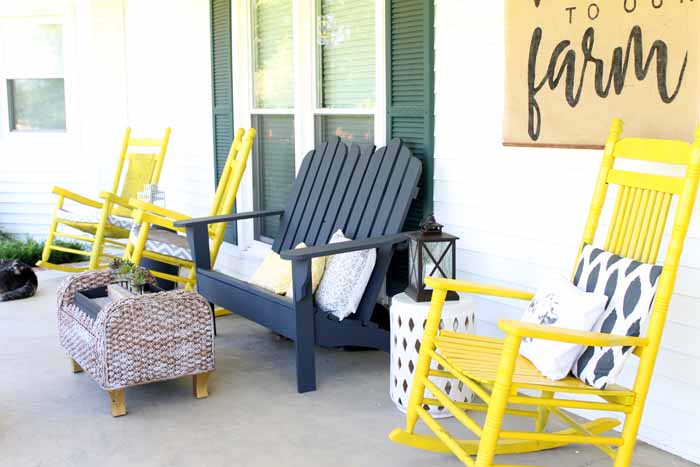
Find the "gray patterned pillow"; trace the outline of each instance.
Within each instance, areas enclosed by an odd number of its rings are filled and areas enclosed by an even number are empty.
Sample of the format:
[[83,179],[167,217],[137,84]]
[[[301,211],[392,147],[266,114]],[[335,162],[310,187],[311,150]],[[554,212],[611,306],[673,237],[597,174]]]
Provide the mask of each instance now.
[[[605,294],[608,298],[605,311],[591,331],[638,337],[644,327],[653,305],[658,280],[663,267],[644,263],[610,253],[586,244],[583,249],[574,279],[574,283],[579,289],[591,292]],[[587,384],[602,389],[616,381],[629,354],[633,351],[633,347],[586,347],[571,370],[573,374]]]
[[[363,296],[376,262],[376,253],[374,249],[365,250],[335,255],[328,258],[325,271],[315,295],[316,304],[319,309],[332,314],[342,320],[356,311]],[[339,229],[331,238],[330,243],[349,241]]]

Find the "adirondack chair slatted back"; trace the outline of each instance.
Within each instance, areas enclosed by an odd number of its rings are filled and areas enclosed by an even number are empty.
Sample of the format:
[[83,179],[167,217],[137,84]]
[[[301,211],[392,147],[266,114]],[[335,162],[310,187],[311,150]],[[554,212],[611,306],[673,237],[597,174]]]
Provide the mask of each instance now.
[[[137,138],[131,137],[131,129],[127,128],[124,137],[118,164],[112,186],[112,193],[117,194],[125,199],[136,198],[138,192],[142,191],[145,184],[158,184],[169,140],[171,129],[167,128],[163,137],[159,139],[155,138]],[[123,216],[130,216],[130,210],[124,207],[117,206],[112,210],[115,214]],[[123,174],[125,164],[127,164],[126,174]],[[121,192],[118,191],[121,183]],[[138,152],[133,149],[138,148]]]
[[[609,228],[605,236],[604,248],[613,253],[647,263],[657,264],[659,252],[667,227],[672,202],[677,198],[673,226],[667,252],[663,262],[663,271],[659,279],[656,298],[647,334],[652,344],[643,351],[639,347],[635,353],[639,356],[650,351],[652,365],[660,342],[666,315],[677,273],[680,257],[691,216],[700,177],[700,127],[696,135],[695,143],[691,145],[683,142],[634,138],[619,139],[622,133],[622,120],[615,120],[607,143],[582,244],[593,244],[610,185],[616,185],[618,189]],[[684,176],[659,175],[616,169],[614,164],[621,159],[687,167]]]
[[361,150],[356,144],[349,149],[335,136],[319,146],[305,157],[294,185],[290,201],[283,215],[279,233],[271,249],[277,252],[293,248],[302,241],[309,246],[327,243],[334,232],[340,228],[348,238],[361,239],[399,233],[405,220],[411,201],[415,196],[415,187],[421,172],[421,164],[397,138],[386,147],[376,150],[371,145]]

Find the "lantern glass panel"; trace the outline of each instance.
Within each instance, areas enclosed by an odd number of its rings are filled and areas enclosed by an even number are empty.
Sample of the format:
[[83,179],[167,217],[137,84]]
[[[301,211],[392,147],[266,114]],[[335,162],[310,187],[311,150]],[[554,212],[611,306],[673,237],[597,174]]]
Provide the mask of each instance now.
[[418,265],[418,259],[417,254],[418,244],[416,240],[412,239],[409,242],[409,276],[410,286],[415,290],[417,290],[422,276],[420,275],[423,271],[417,271]]
[[[445,253],[451,246],[451,242],[425,242],[423,252],[423,269],[421,277],[426,277],[428,276],[440,278],[451,278],[453,265],[452,262],[452,256],[450,252]],[[429,286],[425,284],[425,290],[432,290]],[[436,269],[436,261],[440,267]]]

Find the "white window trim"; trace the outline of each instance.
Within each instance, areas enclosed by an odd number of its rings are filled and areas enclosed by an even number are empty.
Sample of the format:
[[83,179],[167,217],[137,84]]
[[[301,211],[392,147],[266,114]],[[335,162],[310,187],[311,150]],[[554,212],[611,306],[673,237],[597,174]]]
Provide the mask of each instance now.
[[[297,171],[306,153],[315,146],[315,115],[374,115],[374,138],[376,147],[385,146],[387,137],[386,120],[386,54],[385,31],[385,0],[375,0],[375,62],[375,79],[376,83],[375,106],[373,110],[359,108],[341,109],[317,108],[316,66],[317,54],[314,46],[316,37],[316,0],[293,0],[294,84],[294,109],[254,109],[252,58],[252,12],[250,0],[234,0],[232,7],[232,63],[234,114],[235,127],[251,127],[253,115],[295,115],[295,163]],[[254,211],[253,164],[251,163],[242,180],[237,197],[238,212]],[[270,246],[254,239],[254,224],[252,220],[237,223],[239,248],[259,250]]]
[[[77,99],[72,91],[75,80],[73,63],[75,58],[73,54],[74,48],[72,39],[75,33],[69,10],[62,14],[52,14],[36,16],[0,17],[0,29],[3,24],[20,23],[35,25],[46,24],[57,24],[61,26],[62,35],[63,73],[59,74],[48,74],[40,76],[27,76],[20,74],[14,74],[8,71],[0,55],[0,141],[15,142],[25,141],[29,140],[48,143],[55,141],[63,142],[67,140],[77,111]],[[16,131],[10,131],[9,112],[9,104],[7,90],[8,80],[17,79],[50,79],[53,78],[64,78],[65,96],[64,106],[66,129],[62,130]]]

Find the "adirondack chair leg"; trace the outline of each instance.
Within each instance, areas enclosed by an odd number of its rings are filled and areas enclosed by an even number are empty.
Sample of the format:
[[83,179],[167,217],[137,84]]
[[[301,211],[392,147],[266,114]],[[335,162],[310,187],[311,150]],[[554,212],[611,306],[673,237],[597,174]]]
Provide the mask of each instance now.
[[313,297],[311,286],[311,260],[304,260],[300,261],[293,261],[292,265],[296,319],[296,337],[295,341],[297,374],[297,388],[299,393],[307,392],[316,390],[315,361],[315,339]]

